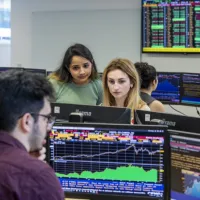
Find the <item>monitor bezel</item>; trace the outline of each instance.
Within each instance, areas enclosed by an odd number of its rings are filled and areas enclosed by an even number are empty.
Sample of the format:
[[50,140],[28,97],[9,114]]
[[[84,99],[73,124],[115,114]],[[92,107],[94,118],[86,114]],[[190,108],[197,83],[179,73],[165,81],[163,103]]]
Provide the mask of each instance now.
[[[21,67],[0,67],[0,73],[8,70],[14,70],[23,71],[23,68]],[[1,69],[6,69],[2,71],[1,70]]]
[[[164,156],[164,171],[166,172],[164,175],[164,193],[163,200],[168,200],[170,196],[170,187],[169,182],[170,164],[170,139],[169,135],[167,131],[167,126],[157,125],[134,125],[116,124],[112,124],[92,123],[78,123],[66,122],[62,122],[60,123],[58,122],[53,125],[55,126],[66,126],[81,127],[108,128],[115,128],[115,129],[119,127],[119,129],[148,129],[160,130],[160,129],[164,130],[163,135],[165,141],[164,146],[165,151]],[[156,200],[160,200],[160,198],[143,197],[137,196],[128,196],[112,194],[95,194],[85,193],[65,192],[65,196],[69,198],[74,198],[96,200],[104,200],[108,199],[110,200],[111,196],[117,200],[130,200],[134,198],[136,200],[144,200],[149,199]],[[51,138],[47,137],[46,150],[47,148],[47,161],[49,164],[50,158],[50,150],[49,145],[50,139]]]
[[[162,54],[160,55],[165,54],[170,54],[168,55],[172,54],[177,55],[175,54],[179,55],[181,54],[185,55],[189,54],[196,55],[200,54],[200,52],[187,52],[183,51],[183,52],[178,51],[170,52],[154,51],[144,51],[143,48],[144,50],[143,43],[143,19],[144,21],[143,14],[143,0],[141,0],[141,36],[142,34],[141,39],[141,53],[144,54],[159,54],[157,55]],[[187,49],[186,47],[185,49]]]
[[[119,124],[131,124],[132,118],[132,111],[130,108],[124,107],[114,107],[95,105],[86,105],[80,104],[62,103],[58,103],[53,102],[51,105],[52,115],[56,116],[57,119],[61,121],[68,122],[70,113],[69,114],[67,117],[65,112],[65,115],[63,110],[62,112],[61,109],[62,109],[64,105],[67,113],[67,110],[71,109],[71,107],[75,108],[76,106],[76,110],[72,111],[77,113],[77,109],[80,111],[78,112],[83,112],[83,119],[84,123],[99,123],[103,124],[105,123],[110,124],[108,123]],[[95,114],[100,113],[109,113],[107,112],[111,113],[115,111],[119,111],[121,113],[120,114],[117,119],[116,117],[113,121],[113,117],[112,119],[112,122],[107,120],[102,120],[102,118],[94,117],[93,116],[94,111],[95,109]],[[120,119],[125,119],[122,117],[126,114],[127,119],[125,118],[126,121],[120,122]],[[59,107],[59,109],[54,109],[57,107]],[[105,118],[108,119],[108,117]]]
[[[46,69],[36,68],[23,68],[23,70],[31,73],[34,73],[35,70],[37,74],[40,74],[45,76],[46,78]],[[40,70],[42,73],[39,72]],[[44,75],[43,73],[44,72]],[[37,71],[38,71],[38,72],[37,72]]]
[[[197,120],[199,120],[200,122],[200,118],[199,117],[187,116],[182,115],[178,114],[162,112],[157,112],[141,110],[136,110],[134,111],[134,115],[135,123],[138,124],[144,125],[157,124],[163,124],[163,119],[160,118],[155,118],[155,120],[161,120],[159,121],[148,121],[148,119],[143,121],[141,119],[138,113],[141,113],[144,118],[141,118],[144,119],[146,114],[151,115],[163,115],[163,117],[164,119],[167,115],[167,118],[173,117],[174,118],[180,117],[186,119],[183,121],[188,121],[189,118],[191,118],[196,121]],[[171,128],[172,126],[177,127],[177,126],[172,125],[168,124],[168,129],[169,130],[184,131],[177,128]],[[193,133],[195,133],[200,134],[200,129],[198,133],[193,127]],[[167,122],[173,122],[171,123],[175,122],[171,119],[169,119],[169,121],[167,119]],[[186,127],[183,128],[187,130]],[[199,124],[197,123],[195,122],[195,124]],[[176,121],[175,121],[176,123],[178,122]],[[164,123],[165,124],[167,124],[168,123]],[[188,127],[190,127],[189,125]],[[189,131],[185,131],[187,132]],[[180,120],[179,121],[180,123]]]

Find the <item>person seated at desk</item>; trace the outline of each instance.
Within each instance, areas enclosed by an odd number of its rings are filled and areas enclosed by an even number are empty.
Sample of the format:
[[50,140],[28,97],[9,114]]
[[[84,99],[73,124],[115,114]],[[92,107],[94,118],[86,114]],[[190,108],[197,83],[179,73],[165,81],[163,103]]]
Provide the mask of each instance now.
[[51,115],[50,98],[53,98],[53,89],[50,83],[42,76],[27,72],[19,71],[9,71],[0,73],[0,153],[0,200],[44,200],[48,199],[55,200],[64,200],[64,195],[61,186],[53,170],[48,164],[29,154],[31,152],[39,152],[43,147],[44,141],[47,134],[51,129],[55,119]]
[[156,90],[158,84],[157,73],[155,68],[147,63],[140,62],[134,63],[137,70],[141,80],[141,93],[140,93],[142,100],[146,102],[149,107],[150,107],[151,111],[158,112],[165,112],[165,109],[162,103],[151,96],[152,92]]
[[82,104],[85,105],[98,105],[102,103],[103,94],[102,81],[98,78],[98,74],[96,65],[94,60],[92,54],[88,48],[81,44],[75,44],[67,49],[64,58],[60,67],[54,72],[49,76],[49,80],[52,84],[55,90],[56,96],[56,103]]
[[137,109],[145,110],[150,111],[150,109],[146,104],[140,97],[139,86],[140,85],[139,78],[138,74],[134,65],[130,60],[126,59],[118,58],[120,59],[115,59],[111,61],[105,69],[103,73],[103,84],[104,92],[103,105],[106,106],[126,107],[131,109],[132,111],[132,118],[134,115],[134,110]]

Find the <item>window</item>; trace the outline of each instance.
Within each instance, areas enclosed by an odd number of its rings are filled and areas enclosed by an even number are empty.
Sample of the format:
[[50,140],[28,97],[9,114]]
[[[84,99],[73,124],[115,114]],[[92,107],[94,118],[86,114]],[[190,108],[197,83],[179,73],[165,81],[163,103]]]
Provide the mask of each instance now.
[[10,18],[12,17],[10,17],[11,11],[11,0],[0,0],[0,44],[10,44],[11,38],[11,22]]

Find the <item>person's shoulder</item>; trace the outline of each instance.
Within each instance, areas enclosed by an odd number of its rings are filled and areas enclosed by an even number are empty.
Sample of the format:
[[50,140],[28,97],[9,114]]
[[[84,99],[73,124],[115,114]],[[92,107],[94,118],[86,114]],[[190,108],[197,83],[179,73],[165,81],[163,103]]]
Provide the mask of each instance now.
[[60,81],[57,77],[56,79],[56,76],[52,76],[54,75],[51,76],[47,78],[53,85],[56,84],[62,84],[64,82]]
[[101,79],[97,78],[98,79],[93,80],[93,83],[99,86],[102,86],[102,82]]
[[145,104],[141,106],[140,110],[149,111],[151,111],[150,107],[147,105]]
[[150,105],[151,111],[158,112],[165,112],[165,110],[164,106],[160,101],[157,100],[153,101]]
[[64,198],[64,195],[60,184],[57,177],[56,177],[55,173],[51,167],[46,163],[35,158],[33,158],[29,163],[26,169],[27,170],[21,171],[21,172],[16,179],[21,180],[22,183],[20,185],[27,193],[28,191],[30,196],[31,194],[34,200],[39,194],[41,198],[41,199],[45,199],[60,200]]

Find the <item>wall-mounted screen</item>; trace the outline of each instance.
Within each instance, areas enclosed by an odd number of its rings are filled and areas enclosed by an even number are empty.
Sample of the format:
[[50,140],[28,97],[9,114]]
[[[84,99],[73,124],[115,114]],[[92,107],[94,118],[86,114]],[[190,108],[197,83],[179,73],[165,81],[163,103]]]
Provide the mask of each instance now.
[[146,0],[142,0],[142,52],[145,53],[157,52],[174,53],[200,53],[200,0]]

